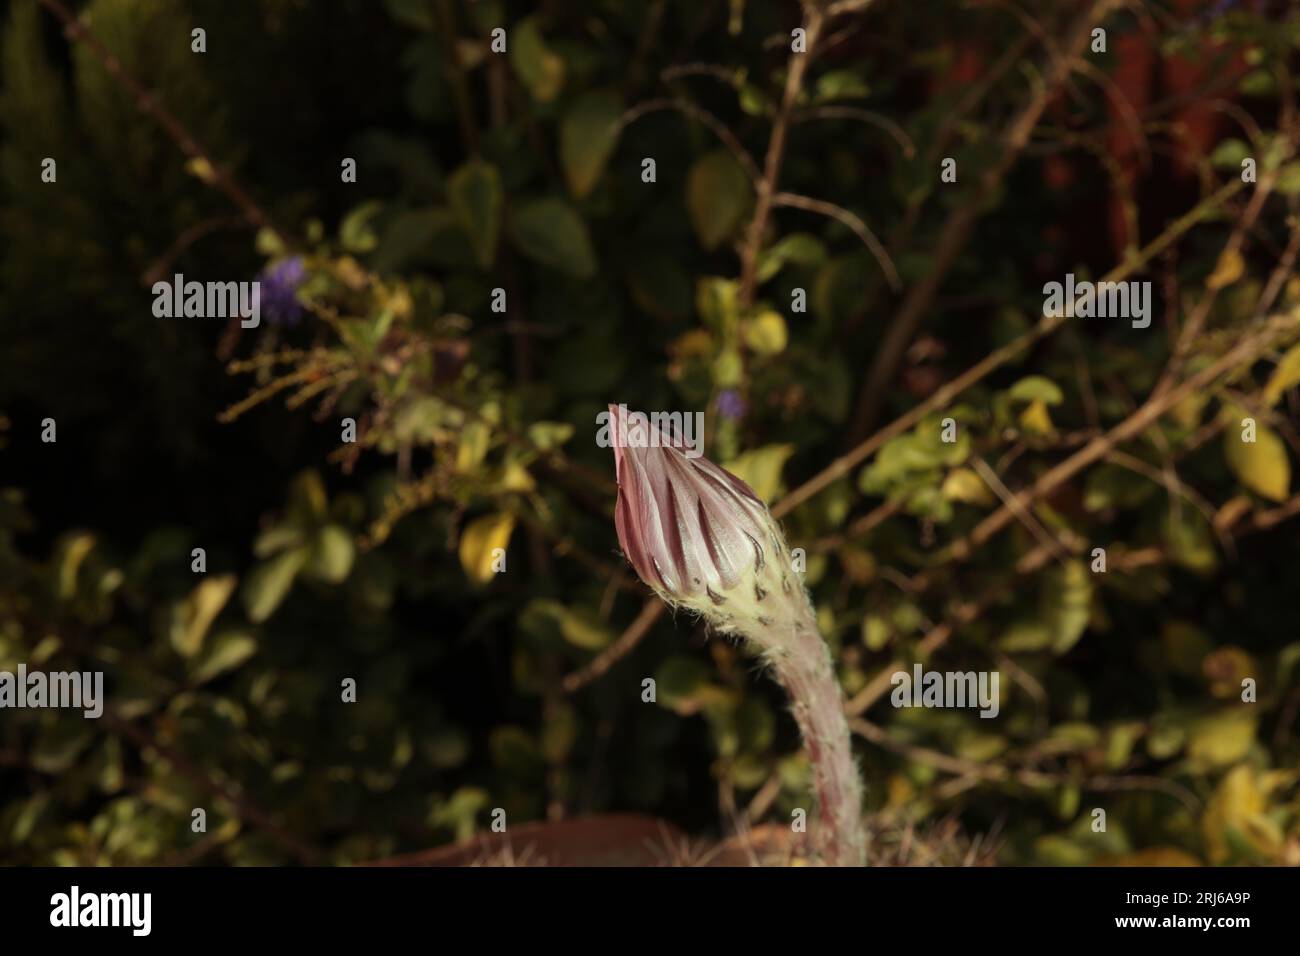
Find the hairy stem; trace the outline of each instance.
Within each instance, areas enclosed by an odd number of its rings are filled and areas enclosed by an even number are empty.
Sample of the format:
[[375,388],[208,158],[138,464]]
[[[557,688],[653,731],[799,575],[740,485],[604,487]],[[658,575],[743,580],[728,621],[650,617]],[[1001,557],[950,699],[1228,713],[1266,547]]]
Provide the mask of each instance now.
[[809,756],[819,817],[813,843],[822,861],[831,866],[865,866],[866,842],[862,824],[862,793],[859,773],[852,756],[851,741],[841,689],[834,673],[829,648],[820,635],[810,606],[805,599],[794,602],[795,621],[777,619],[769,627],[769,633],[754,635],[754,640],[761,645],[778,681],[788,693],[795,718]]

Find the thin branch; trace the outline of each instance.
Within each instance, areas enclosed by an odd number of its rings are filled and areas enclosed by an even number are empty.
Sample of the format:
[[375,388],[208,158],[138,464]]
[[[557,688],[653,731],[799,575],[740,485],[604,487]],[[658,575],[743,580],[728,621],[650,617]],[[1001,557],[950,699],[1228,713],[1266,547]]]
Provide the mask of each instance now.
[[[1256,360],[1280,341],[1292,337],[1300,325],[1300,311],[1277,319],[1244,338],[1236,347],[1174,388],[1151,398],[1122,422],[1040,476],[1033,485],[1016,496],[1019,507],[1026,507],[1051,493],[1082,469],[1112,452],[1118,445],[1135,437],[1157,422],[1169,409],[1188,396],[1203,390],[1225,374]],[[952,561],[965,561],[1015,517],[1012,509],[1004,505],[981,521],[968,535],[950,544],[940,555],[939,565]],[[917,587],[924,587],[935,574],[937,564],[918,576]]]
[[876,112],[857,107],[847,106],[825,105],[802,111],[792,119],[797,123],[825,119],[856,119],[885,130],[901,148],[905,157],[912,160],[916,151],[914,142],[902,127],[892,120]]
[[[1058,329],[1068,320],[1059,315],[1045,317],[1032,329],[996,350],[939,388],[927,399],[869,437],[781,499],[772,509],[774,516],[781,517],[846,475],[887,442],[909,430],[929,415],[947,406],[962,393]],[[1107,273],[1100,281],[1114,282],[1123,280],[1169,248],[1205,216],[1241,190],[1244,184],[1235,177],[1177,220],[1141,251]]]
[[860,239],[876,259],[891,287],[896,290],[900,289],[902,283],[895,266],[888,253],[868,226],[857,216],[848,210],[835,204],[792,193],[782,192],[773,196],[771,201],[773,206],[795,208],[817,213],[833,218],[845,225]]
[[814,54],[823,23],[824,14],[815,6],[807,5],[804,13],[805,53],[794,52],[790,56],[783,98],[774,121],[768,145],[762,177],[757,183],[755,209],[741,253],[741,270],[739,300],[743,308],[753,304],[756,286],[759,255],[770,215],[783,161],[788,126],[801,90],[809,61]]
[[620,131],[649,113],[666,110],[676,110],[701,122],[711,130],[733,154],[751,180],[756,183],[760,180],[760,173],[756,162],[730,129],[710,112],[684,99],[678,98],[657,98],[640,103],[624,112],[619,121]]
[[664,602],[655,596],[646,601],[637,617],[617,640],[586,665],[564,677],[562,687],[565,693],[573,693],[602,676],[616,663],[632,651],[646,635],[665,609]]
[[213,161],[209,153],[188,131],[162,103],[156,94],[144,86],[124,68],[119,58],[107,48],[94,33],[59,0],[38,0],[41,4],[63,22],[66,36],[72,41],[82,43],[98,60],[109,75],[132,94],[137,109],[157,122],[187,157],[204,162],[210,170],[213,183],[224,192],[254,226],[270,229],[288,246],[287,238],[274,225],[258,203],[235,181],[223,166]]
[[1052,57],[1044,87],[1034,94],[1007,126],[999,139],[1003,147],[997,159],[983,170],[970,197],[949,216],[938,237],[929,267],[923,279],[911,288],[888,325],[857,399],[854,414],[848,430],[850,441],[861,439],[876,418],[905,351],[928,312],[944,280],[972,235],[975,225],[985,210],[987,198],[992,195],[1029,141],[1033,130],[1055,92],[1070,78],[1072,57],[1085,46],[1092,29],[1118,0],[1095,0],[1072,25],[1063,45],[1068,52],[1066,57]]
[[[955,607],[947,619],[929,630],[917,644],[913,651],[915,657],[923,659],[947,643],[959,627],[963,627],[974,621],[993,605],[1016,581],[1037,571],[1046,565],[1053,556],[1052,549],[1040,545],[1022,555],[1017,562],[1011,575],[987,589],[976,599],[962,602]],[[903,659],[897,658],[884,667],[873,679],[846,703],[846,711],[851,715],[860,715],[889,690],[893,673],[907,666]]]

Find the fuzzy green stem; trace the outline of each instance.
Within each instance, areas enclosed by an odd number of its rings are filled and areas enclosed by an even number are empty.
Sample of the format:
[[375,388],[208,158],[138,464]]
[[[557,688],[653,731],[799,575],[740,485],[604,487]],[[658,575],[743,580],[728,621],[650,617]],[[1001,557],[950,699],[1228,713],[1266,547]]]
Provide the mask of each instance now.
[[862,823],[862,793],[859,773],[852,756],[850,731],[845,716],[842,692],[835,675],[828,646],[819,634],[811,607],[801,593],[792,602],[792,617],[775,618],[766,627],[767,633],[752,633],[751,638],[760,645],[778,680],[790,698],[792,711],[808,752],[819,813],[818,825],[814,834],[814,846],[824,863],[834,866],[863,866],[866,861],[866,841]]

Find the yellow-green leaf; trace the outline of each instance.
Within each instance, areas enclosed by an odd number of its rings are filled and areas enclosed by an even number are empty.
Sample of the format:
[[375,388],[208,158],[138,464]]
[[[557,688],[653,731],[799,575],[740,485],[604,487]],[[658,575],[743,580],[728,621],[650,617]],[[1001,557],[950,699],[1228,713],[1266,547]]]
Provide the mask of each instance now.
[[587,650],[600,650],[612,642],[613,634],[599,623],[595,615],[585,609],[561,608],[557,618],[561,633],[565,640],[577,647]]
[[1256,729],[1256,718],[1247,711],[1233,709],[1208,717],[1202,718],[1194,722],[1189,732],[1187,750],[1189,759],[1202,768],[1209,769],[1230,765],[1245,757],[1255,739]]
[[1281,853],[1285,838],[1268,812],[1267,790],[1251,766],[1244,764],[1234,768],[1225,775],[1206,807],[1202,820],[1202,830],[1211,864],[1222,864],[1228,862],[1238,847],[1244,847],[1268,860],[1275,860]]
[[1076,643],[1086,630],[1090,616],[1093,593],[1092,575],[1087,565],[1081,561],[1073,560],[1044,573],[1044,615],[1052,634],[1052,649],[1058,654],[1066,652]]
[[192,678],[195,683],[202,683],[237,667],[256,652],[257,644],[255,638],[246,632],[237,630],[221,632],[215,635],[204,654],[195,663]]
[[1237,281],[1244,274],[1245,264],[1244,259],[1239,251],[1234,249],[1223,251],[1213,271],[1206,281],[1207,288],[1215,290],[1227,287]]
[[185,171],[207,185],[212,185],[217,181],[215,171],[211,164],[206,158],[196,157],[188,160],[185,164]]
[[317,533],[311,560],[310,571],[313,575],[331,583],[338,583],[344,580],[351,570],[355,555],[355,545],[351,535],[343,526],[331,524],[324,527]]
[[1008,389],[1008,395],[1012,400],[1028,402],[1040,401],[1052,406],[1062,404],[1064,397],[1061,388],[1049,378],[1039,375],[1032,375],[1021,379]]
[[475,158],[458,168],[447,180],[448,202],[455,219],[468,238],[476,260],[481,267],[487,268],[494,260],[498,241],[503,203],[503,189],[499,172],[492,164]]
[[709,250],[716,248],[733,233],[742,220],[749,206],[751,191],[749,179],[732,154],[726,150],[717,150],[702,157],[693,164],[688,175],[686,204],[692,225],[703,246]]
[[548,102],[556,97],[562,88],[565,76],[565,62],[548,48],[540,31],[538,17],[529,16],[514,26],[510,40],[510,61],[513,68],[534,99],[543,102]]
[[541,451],[549,451],[559,448],[572,437],[575,428],[570,424],[561,422],[539,421],[528,425],[527,433],[530,441]]
[[580,199],[588,195],[596,185],[616,145],[621,128],[620,123],[623,107],[621,97],[614,90],[595,90],[578,99],[566,114],[560,126],[560,158],[568,186],[573,195]]
[[312,550],[308,547],[300,547],[282,553],[254,568],[245,581],[241,594],[248,617],[255,623],[265,621],[280,604],[290,589],[296,576],[307,560]]
[[500,484],[501,490],[525,493],[533,491],[537,485],[527,468],[517,461],[507,461],[503,469]]
[[1055,426],[1051,419],[1047,403],[1039,399],[1032,400],[1019,417],[1021,427],[1028,433],[1040,435],[1051,435],[1055,433]]
[[76,591],[78,571],[81,564],[96,544],[96,538],[89,533],[79,532],[68,537],[62,544],[60,557],[58,563],[58,592],[60,597],[69,599]]
[[511,223],[511,238],[522,253],[536,261],[580,279],[588,279],[595,275],[597,265],[596,258],[584,220],[563,200],[553,197],[546,197],[521,204],[515,211]]
[[470,471],[482,463],[488,451],[491,432],[487,423],[475,420],[467,423],[462,430],[457,450],[456,470],[463,473]]
[[788,339],[787,325],[783,316],[774,310],[765,310],[746,324],[744,335],[746,344],[756,353],[762,355],[772,355],[780,353],[785,349]]
[[1228,464],[1243,485],[1267,499],[1278,502],[1285,500],[1289,494],[1291,472],[1289,459],[1282,439],[1271,429],[1261,423],[1256,423],[1256,442],[1242,441],[1241,428],[1231,427],[1225,432],[1225,453]]
[[994,503],[995,499],[987,484],[974,470],[962,467],[954,470],[946,477],[941,488],[942,494],[949,500],[980,506],[988,506]]
[[228,574],[206,577],[180,605],[173,617],[169,635],[172,646],[182,657],[191,658],[200,650],[209,628],[234,591],[237,581],[235,575]]
[[1283,393],[1300,384],[1300,345],[1296,345],[1286,352],[1276,366],[1263,392],[1264,400],[1271,406],[1276,404],[1280,399]]
[[781,472],[785,463],[793,453],[796,447],[792,444],[773,444],[749,451],[742,454],[724,466],[730,472],[748,483],[758,497],[766,502],[771,502],[779,492],[781,487]]
[[462,566],[470,580],[480,584],[488,582],[494,575],[495,550],[506,550],[515,522],[513,515],[506,513],[497,513],[478,518],[468,524],[462,532],[459,545],[459,555]]

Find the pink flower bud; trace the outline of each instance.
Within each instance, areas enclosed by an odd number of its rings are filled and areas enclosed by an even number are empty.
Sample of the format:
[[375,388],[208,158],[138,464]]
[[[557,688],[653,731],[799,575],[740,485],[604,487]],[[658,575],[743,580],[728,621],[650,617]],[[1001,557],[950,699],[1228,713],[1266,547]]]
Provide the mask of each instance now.
[[821,639],[808,594],[793,574],[784,540],[768,509],[747,484],[701,456],[679,436],[652,426],[649,417],[609,405],[609,432],[615,452],[617,483],[616,527],[621,546],[640,578],[670,603],[697,611],[720,630],[745,636],[791,697],[793,713],[809,752],[814,787],[822,819],[817,840],[818,856],[832,865],[861,865],[865,857],[865,837],[861,823],[861,789],[840,689],[826,643]]
[[768,509],[747,484],[703,457],[688,457],[682,438],[651,426],[646,416],[610,405],[610,427],[614,445],[618,490],[616,525],[621,547],[642,580],[671,602],[690,606],[723,623],[732,623],[736,610],[763,603],[774,587],[786,596],[791,590],[784,544]]

